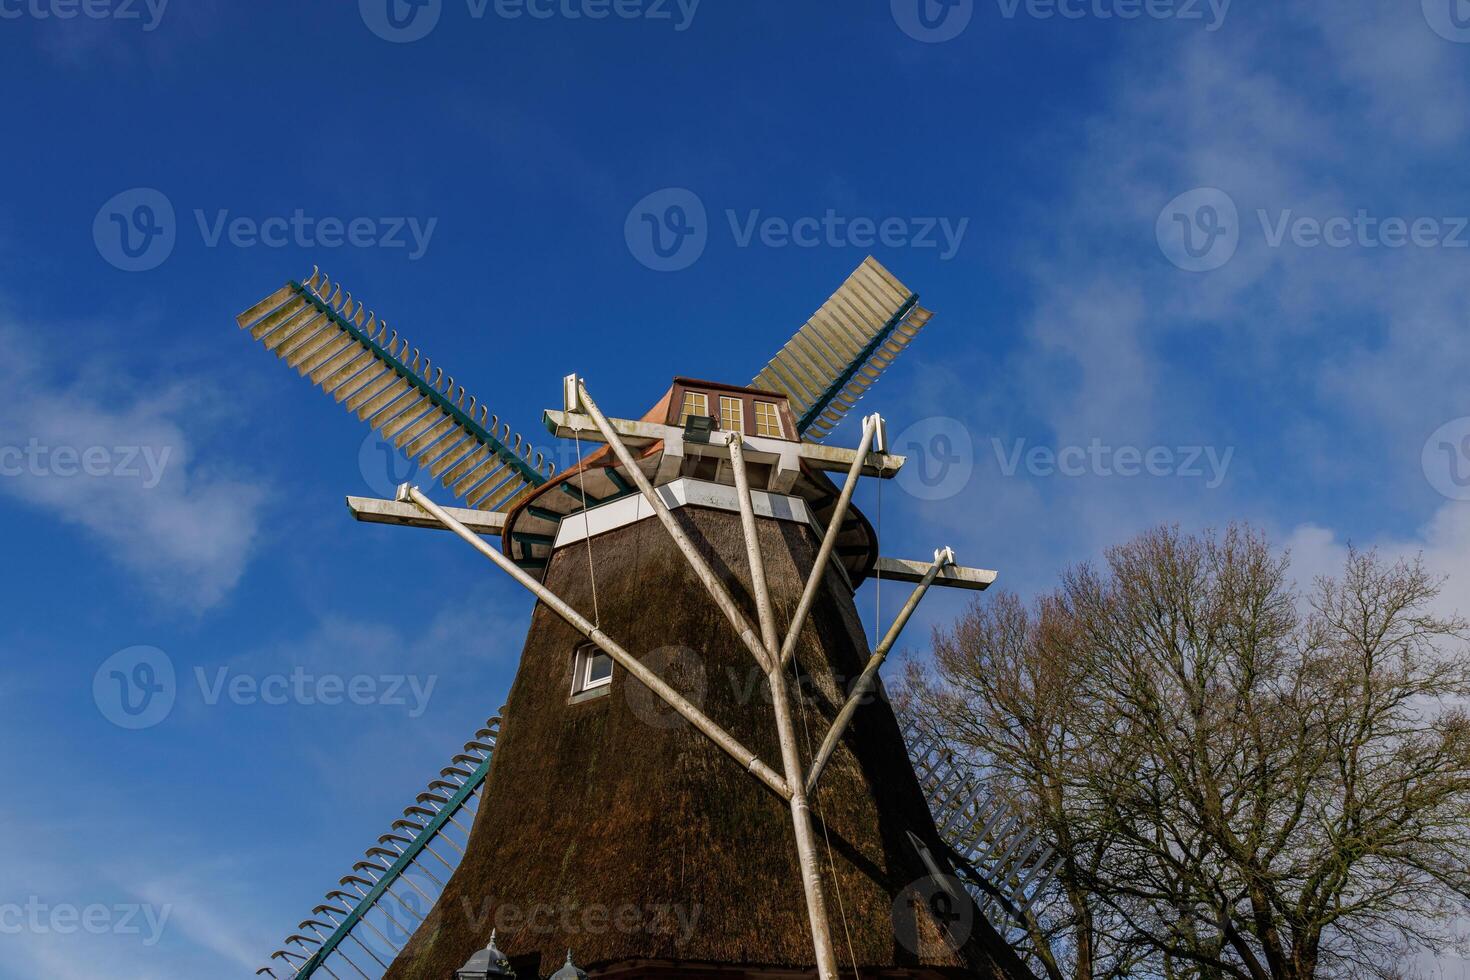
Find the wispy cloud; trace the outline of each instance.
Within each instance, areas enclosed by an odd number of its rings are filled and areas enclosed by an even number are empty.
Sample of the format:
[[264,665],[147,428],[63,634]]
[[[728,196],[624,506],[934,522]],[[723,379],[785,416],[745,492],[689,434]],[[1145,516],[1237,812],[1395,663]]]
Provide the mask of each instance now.
[[[1451,173],[1466,148],[1466,75],[1455,63],[1466,53],[1435,35],[1413,4],[1263,10],[1214,34],[1168,39],[1151,34],[1115,68],[1099,114],[1077,124],[1085,139],[1069,176],[1034,207],[1038,239],[1019,250],[1035,297],[1009,354],[986,367],[979,387],[968,372],[955,372],[939,403],[969,412],[978,474],[969,492],[928,507],[927,520],[941,520],[1002,566],[1010,585],[1044,587],[1062,565],[1084,558],[1150,524],[1174,520],[1197,527],[1245,518],[1279,529],[1338,521],[1342,486],[1381,501],[1378,518],[1452,537],[1453,507],[1430,523],[1429,513],[1445,501],[1426,484],[1419,457],[1427,434],[1464,410],[1470,351],[1462,341],[1470,294],[1463,249],[1280,247],[1267,242],[1259,214],[1437,217],[1453,214],[1458,199],[1403,179],[1406,172]],[[1198,443],[1235,451],[1227,480],[1218,490],[1174,477],[1002,477],[990,450],[993,435],[1054,447],[1091,442],[1148,447]],[[1239,207],[1240,247],[1225,266],[1205,273],[1185,272],[1167,262],[1155,239],[1155,224],[1166,202],[1198,186],[1224,189]],[[1390,536],[1383,525],[1335,531],[1358,539]]]
[[0,343],[8,351],[0,372],[6,396],[0,403],[0,492],[24,501],[52,519],[85,528],[110,559],[165,602],[200,611],[220,601],[239,580],[254,545],[264,495],[257,487],[222,470],[196,449],[209,439],[214,424],[207,387],[197,379],[175,379],[159,385],[99,359],[64,366],[41,352],[34,340],[42,332],[12,323],[0,323]]

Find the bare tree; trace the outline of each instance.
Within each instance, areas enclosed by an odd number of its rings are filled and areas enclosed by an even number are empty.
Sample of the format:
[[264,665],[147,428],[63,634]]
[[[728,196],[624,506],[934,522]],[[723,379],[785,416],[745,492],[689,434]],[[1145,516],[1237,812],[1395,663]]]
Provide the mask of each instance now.
[[1080,566],[1030,609],[1009,594],[975,604],[950,630],[936,632],[933,670],[910,669],[906,703],[986,779],[1023,800],[1039,832],[1065,859],[1048,902],[1021,916],[1025,950],[1052,980],[1136,976],[1299,980],[1407,976],[1406,955],[1453,945],[1455,917],[1470,908],[1470,721],[1460,700],[1470,696],[1466,622],[1430,611],[1443,586],[1416,561],[1388,563],[1372,552],[1350,551],[1341,577],[1319,580],[1304,597],[1293,588],[1286,557],[1273,554],[1263,536],[1242,528],[1194,536],[1163,527],[1109,551],[1104,569]]

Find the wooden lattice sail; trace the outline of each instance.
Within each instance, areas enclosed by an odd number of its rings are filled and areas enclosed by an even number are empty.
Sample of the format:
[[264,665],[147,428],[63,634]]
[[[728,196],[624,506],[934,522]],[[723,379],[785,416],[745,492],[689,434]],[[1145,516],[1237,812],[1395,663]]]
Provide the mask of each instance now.
[[237,317],[237,323],[255,339],[369,425],[471,507],[487,510],[503,509],[522,492],[546,482],[553,468],[481,405],[460,386],[374,315],[316,269],[305,283],[291,281]]
[[798,433],[815,442],[825,438],[931,319],[931,312],[918,305],[918,297],[873,258],[869,256],[753,380],[752,386],[787,395],[797,419]]

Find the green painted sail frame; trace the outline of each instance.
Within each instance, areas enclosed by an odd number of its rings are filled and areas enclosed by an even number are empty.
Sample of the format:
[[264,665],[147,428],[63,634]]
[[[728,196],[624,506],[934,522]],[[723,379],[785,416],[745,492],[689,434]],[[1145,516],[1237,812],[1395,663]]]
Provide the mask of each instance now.
[[393,883],[398,880],[450,820],[482,785],[488,773],[493,756],[493,750],[485,758],[459,790],[403,851],[400,857],[389,868],[320,947],[292,976],[297,980],[311,977],[342,944]]
[[870,362],[874,355],[918,305],[919,295],[915,293],[910,295],[867,345],[850,361],[846,368],[803,413],[797,424],[798,434],[804,434],[820,417],[859,371]]
[[299,295],[422,394],[437,408],[455,421],[470,435],[508,464],[531,486],[539,486],[547,481],[548,477],[541,473],[493,434],[476,422],[447,396],[438,390],[399,358],[374,340],[364,331],[334,310],[314,291],[296,280],[291,280],[288,285]]

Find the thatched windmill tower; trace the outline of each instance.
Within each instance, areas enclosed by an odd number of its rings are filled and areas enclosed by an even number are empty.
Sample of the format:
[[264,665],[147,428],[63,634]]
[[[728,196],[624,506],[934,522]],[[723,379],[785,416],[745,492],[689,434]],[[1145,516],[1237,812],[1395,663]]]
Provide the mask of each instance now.
[[[903,285],[869,258],[747,387],[678,377],[638,420],[606,417],[577,375],[565,378],[562,409],[544,413],[549,431],[577,441],[579,464],[555,476],[456,388],[319,278],[285,288],[241,316],[240,324],[423,464],[470,508],[445,508],[406,484],[396,501],[354,501],[359,519],[451,529],[539,598],[499,729],[480,732],[482,752],[445,771],[484,781],[442,782],[409,826],[437,834],[476,790],[480,801],[454,872],[389,964],[373,954],[394,980],[446,980],[485,946],[491,931],[518,977],[548,976],[571,950],[594,977],[836,977],[839,971],[878,977],[1030,977],[985,919],[960,913],[964,892],[945,888],[945,849],[888,703],[873,696],[877,670],[924,591],[933,583],[983,589],[995,574],[957,567],[947,549],[923,563],[880,558],[873,526],[849,502],[859,477],[891,478],[904,461],[886,453],[881,418],[867,418],[855,452],[819,443],[931,317]],[[916,583],[908,604],[874,652],[869,650],[852,594],[872,576]],[[391,894],[389,877],[418,854],[395,843],[359,882],[368,907]],[[296,977],[324,968],[342,939],[321,933],[285,964]],[[360,912],[339,899],[340,929],[350,933]]]

